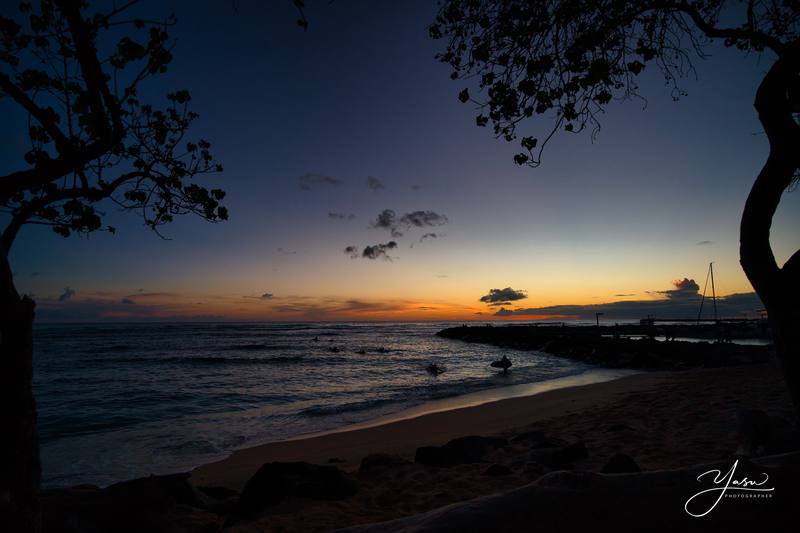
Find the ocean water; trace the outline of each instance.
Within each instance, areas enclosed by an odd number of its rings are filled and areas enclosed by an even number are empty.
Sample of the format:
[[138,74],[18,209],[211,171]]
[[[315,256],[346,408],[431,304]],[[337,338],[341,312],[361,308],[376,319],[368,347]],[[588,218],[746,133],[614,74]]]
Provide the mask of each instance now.
[[[182,471],[224,457],[234,449],[367,421],[433,400],[484,390],[581,374],[590,366],[537,352],[518,351],[438,338],[434,334],[451,323],[185,323],[133,324],[37,325],[35,329],[34,375],[45,486],[61,486],[85,483],[102,485],[155,473]],[[488,364],[506,354],[515,363],[508,375],[499,373]],[[447,368],[445,373],[434,377],[424,369],[431,361]]]

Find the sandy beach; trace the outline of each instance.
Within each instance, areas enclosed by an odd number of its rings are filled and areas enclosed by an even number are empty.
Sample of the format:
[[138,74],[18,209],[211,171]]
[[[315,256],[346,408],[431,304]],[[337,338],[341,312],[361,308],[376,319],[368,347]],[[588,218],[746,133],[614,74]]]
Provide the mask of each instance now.
[[612,402],[620,396],[639,391],[652,390],[667,380],[673,372],[637,374],[601,383],[560,388],[522,397],[505,399],[468,407],[451,409],[370,427],[360,428],[363,424],[322,435],[270,443],[238,450],[226,459],[198,467],[192,473],[192,481],[197,485],[220,486],[241,490],[246,482],[263,463],[275,461],[304,461],[321,464],[333,461],[340,468],[351,471],[358,469],[361,459],[370,453],[389,453],[413,458],[415,450],[421,446],[441,444],[464,435],[491,435],[523,428],[534,422],[582,411]]
[[[340,501],[319,501],[303,498],[288,498],[257,520],[235,525],[233,531],[269,531],[324,530],[409,516],[466,499],[521,487],[554,468],[536,461],[526,436],[536,430],[558,445],[586,448],[569,460],[569,469],[600,472],[614,454],[626,454],[644,471],[684,467],[732,457],[742,445],[736,413],[742,409],[763,410],[778,425],[789,426],[793,409],[775,362],[724,368],[642,373],[603,383],[552,390],[531,396],[507,399],[466,408],[428,414],[379,426],[344,431],[303,439],[272,443],[238,451],[226,459],[193,470],[191,481],[196,486],[223,486],[240,491],[263,463],[298,461],[338,466],[358,481],[358,493]],[[508,444],[488,452],[482,462],[441,468],[414,463],[415,451],[421,446],[440,446],[450,440],[468,435],[498,436],[507,439]],[[365,456],[378,453],[395,455],[394,464],[368,469],[360,466]],[[495,465],[495,474],[489,472],[488,467]]]

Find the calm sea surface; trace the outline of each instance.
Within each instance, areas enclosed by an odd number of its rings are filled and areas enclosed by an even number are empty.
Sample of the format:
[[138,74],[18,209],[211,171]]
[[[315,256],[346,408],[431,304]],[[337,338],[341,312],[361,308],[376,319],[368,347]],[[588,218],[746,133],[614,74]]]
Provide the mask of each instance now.
[[[35,382],[45,483],[48,487],[90,482],[101,485],[150,474],[185,470],[223,457],[237,448],[335,428],[385,415],[428,401],[491,388],[541,381],[585,372],[589,366],[536,352],[523,352],[438,338],[433,334],[451,323],[319,323],[159,324],[38,325],[35,330]],[[506,353],[515,364],[506,376],[488,365]],[[433,377],[424,369],[431,361],[447,368],[446,373]]]

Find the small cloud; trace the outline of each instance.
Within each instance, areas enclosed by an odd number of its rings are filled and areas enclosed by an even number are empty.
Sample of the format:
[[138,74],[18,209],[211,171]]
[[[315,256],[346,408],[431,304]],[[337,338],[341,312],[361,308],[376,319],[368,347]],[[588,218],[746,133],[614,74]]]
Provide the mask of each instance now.
[[351,246],[347,246],[344,250],[344,253],[348,255],[353,259],[355,259],[359,257],[359,251],[358,247],[354,245],[349,245]]
[[661,293],[671,299],[678,298],[690,298],[695,297],[698,295],[700,288],[694,279],[689,279],[685,277],[682,279],[677,279],[672,282],[675,288],[671,290],[661,291]]
[[390,209],[384,209],[376,218],[372,223],[372,228],[386,229],[390,231],[393,237],[400,237],[404,234],[401,228],[409,228],[414,227],[421,228],[426,227],[439,226],[448,223],[447,217],[432,211],[426,211],[420,210],[407,213],[398,218],[395,212]]
[[397,243],[393,240],[388,242],[375,245],[366,246],[362,252],[361,257],[372,260],[380,258],[391,261],[391,257],[388,255],[387,251],[391,250],[397,247]]
[[696,243],[697,246],[704,246],[713,245],[714,243],[714,241],[708,240],[704,240]]
[[501,307],[498,311],[493,314],[496,316],[510,316],[514,315],[514,312],[510,310],[503,307]]
[[286,255],[293,255],[297,253],[297,252],[293,250],[289,250],[281,247],[279,247],[275,250],[279,253]]
[[527,298],[525,291],[519,291],[515,290],[510,287],[507,287],[503,289],[490,289],[489,293],[481,297],[479,301],[489,304],[491,306],[495,306],[507,304],[511,302]]
[[59,296],[58,300],[61,302],[67,301],[71,299],[76,293],[76,291],[68,287],[66,287],[63,293]]
[[403,215],[400,219],[400,223],[410,226],[422,227],[431,226],[437,226],[445,224],[448,220],[446,216],[437,213],[433,211],[416,211]]
[[404,234],[398,230],[396,214],[392,209],[386,209],[381,212],[371,224],[373,228],[388,229],[393,237],[399,237]]
[[438,278],[443,279],[449,278],[449,275],[444,274],[440,274],[435,276]]
[[329,212],[328,214],[328,218],[336,220],[352,220],[356,218],[356,215],[351,213]]
[[297,178],[298,183],[300,188],[307,191],[317,187],[335,187],[343,183],[339,179],[329,176],[311,173],[307,173]]
[[416,191],[420,190],[421,187],[418,185],[412,185],[411,188],[412,190]]
[[136,302],[133,300],[129,298],[125,297],[126,298],[122,298],[121,303],[125,305],[136,305]]
[[40,274],[40,272],[36,271],[30,274],[31,277],[38,277]]
[[273,293],[263,293],[260,298],[260,299],[267,300],[272,299],[274,295]]
[[429,232],[422,235],[419,241],[421,242],[429,238],[435,239],[440,237],[442,235],[433,232]]
[[372,176],[367,176],[367,185],[369,189],[373,191],[377,191],[385,188],[385,186],[379,179]]
[[618,297],[630,297],[636,295],[634,294],[620,293],[613,296]]

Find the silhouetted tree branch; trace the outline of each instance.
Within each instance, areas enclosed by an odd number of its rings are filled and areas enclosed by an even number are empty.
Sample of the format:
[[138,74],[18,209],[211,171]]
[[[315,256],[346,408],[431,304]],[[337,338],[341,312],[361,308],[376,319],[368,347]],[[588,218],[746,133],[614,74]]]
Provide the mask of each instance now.
[[[533,136],[521,136],[522,151],[513,158],[518,165],[538,166],[546,143],[559,131],[578,132],[588,128],[596,135],[600,127],[599,116],[610,101],[639,97],[636,77],[651,63],[661,71],[675,99],[683,94],[676,80],[694,70],[693,58],[705,57],[704,48],[714,40],[743,51],[766,52],[774,61],[756,93],[755,107],[770,144],[770,153],[747,198],[740,225],[740,258],[743,269],[767,309],[789,390],[800,414],[800,256],[798,250],[782,268],[777,264],[769,240],[771,223],[783,193],[797,183],[800,156],[800,2],[795,0],[701,1],[644,0],[639,2],[572,0],[446,0],[429,32],[433,38],[446,40],[446,50],[436,57],[452,67],[451,78],[476,82],[479,97],[472,97],[469,86],[458,93],[461,102],[472,102],[478,107],[477,126],[492,124],[496,136],[513,142],[527,120],[539,115],[551,117],[553,123],[542,141]],[[719,24],[723,18],[742,21],[737,27]]]
[[[0,529],[11,531],[39,531],[40,525],[38,494],[40,475],[35,405],[31,389],[33,300],[18,295],[7,256],[16,237],[25,224],[47,225],[60,235],[115,229],[104,224],[96,204],[106,201],[141,215],[146,225],[155,230],[182,214],[195,214],[209,221],[227,220],[227,209],[219,204],[226,194],[220,189],[207,189],[195,179],[223,169],[211,155],[209,141],[186,139],[189,128],[198,115],[189,110],[190,94],[184,90],[172,91],[158,106],[138,100],[139,84],[166,71],[171,60],[171,43],[167,29],[175,23],[173,16],[162,21],[118,18],[138,2],[132,0],[104,13],[91,13],[82,0],[43,0],[35,6],[23,1],[15,18],[0,15],[0,98],[12,103],[28,116],[30,149],[21,155],[20,169],[0,178],[0,219],[5,225],[0,236],[0,436]],[[98,51],[98,43],[112,44],[105,52]]]
[[[188,110],[189,92],[181,90],[167,94],[166,105],[160,108],[138,101],[136,88],[146,79],[166,71],[172,57],[166,27],[175,23],[172,18],[159,23],[134,19],[120,26],[113,19],[136,3],[130,2],[108,14],[82,15],[79,1],[44,1],[37,13],[28,3],[21,6],[22,14],[28,17],[27,25],[3,18],[0,58],[6,69],[0,73],[0,96],[12,99],[32,117],[29,132],[32,147],[24,156],[29,167],[0,178],[0,210],[12,218],[3,233],[2,244],[8,252],[19,229],[26,223],[48,224],[61,235],[103,229],[101,216],[93,204],[109,198],[125,209],[139,210],[148,226],[154,229],[181,214],[194,213],[212,221],[227,219],[227,210],[218,204],[225,194],[217,188],[210,191],[191,180],[197,176],[222,170],[210,154],[208,141],[189,142],[184,139],[191,123],[198,115]],[[113,30],[122,29],[134,30],[134,36],[119,34],[114,49],[101,57],[94,46],[99,34]],[[30,62],[33,57],[39,60],[45,68]]]

